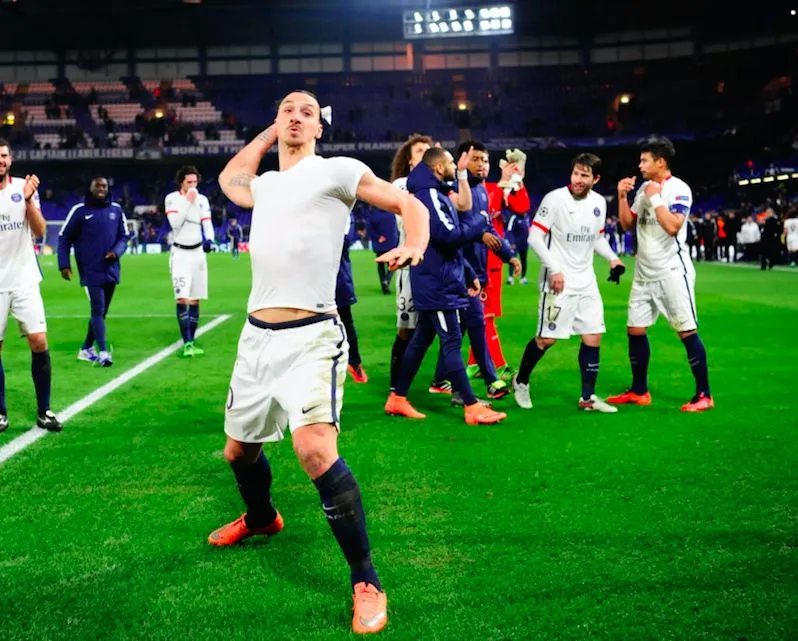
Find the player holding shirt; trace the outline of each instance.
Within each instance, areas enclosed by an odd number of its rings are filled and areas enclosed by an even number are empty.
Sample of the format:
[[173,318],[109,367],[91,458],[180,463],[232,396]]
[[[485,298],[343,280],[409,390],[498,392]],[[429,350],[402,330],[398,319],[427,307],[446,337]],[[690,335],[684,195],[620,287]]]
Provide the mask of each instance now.
[[641,146],[639,169],[645,181],[638,190],[630,209],[627,198],[635,183],[635,177],[624,178],[618,183],[619,217],[624,229],[637,228],[637,259],[628,308],[628,323],[629,355],[633,378],[631,388],[624,393],[607,399],[609,403],[647,405],[651,403],[647,377],[650,351],[646,329],[655,323],[660,312],[665,316],[684,344],[696,385],[695,396],[680,409],[686,412],[699,412],[713,409],[714,403],[710,391],[706,350],[697,332],[698,325],[694,292],[695,272],[686,241],[688,219],[692,202],[692,191],[685,182],[672,175],[669,167],[676,152],[670,140],[662,137],[651,139]]
[[521,408],[530,409],[529,379],[532,371],[550,347],[559,339],[567,339],[574,335],[582,336],[579,357],[582,386],[578,407],[583,410],[613,413],[618,410],[596,396],[595,388],[598,375],[601,336],[605,331],[603,302],[599,291],[593,264],[594,252],[608,260],[617,281],[623,271],[623,264],[612,251],[603,235],[606,216],[606,199],[592,190],[600,178],[601,160],[593,154],[583,153],[572,159],[569,185],[552,191],[545,195],[536,215],[530,235],[530,244],[542,263],[539,281],[541,295],[539,301],[537,335],[527,344],[518,373],[513,382],[516,401]]

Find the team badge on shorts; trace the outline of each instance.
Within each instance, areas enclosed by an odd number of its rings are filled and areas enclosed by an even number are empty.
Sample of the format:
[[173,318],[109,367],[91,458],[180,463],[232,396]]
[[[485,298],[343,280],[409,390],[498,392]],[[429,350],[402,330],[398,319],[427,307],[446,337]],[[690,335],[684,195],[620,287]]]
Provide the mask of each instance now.
[[552,331],[556,330],[557,325],[553,322],[550,322],[548,325],[548,329]]
[[22,201],[22,195],[18,193],[15,193],[11,195],[11,200],[16,203],[18,203]]
[[596,217],[600,217],[601,213],[599,208],[597,207],[595,207],[593,211],[594,216]]
[[409,320],[409,314],[406,312],[402,312],[401,315],[401,320],[405,321]]

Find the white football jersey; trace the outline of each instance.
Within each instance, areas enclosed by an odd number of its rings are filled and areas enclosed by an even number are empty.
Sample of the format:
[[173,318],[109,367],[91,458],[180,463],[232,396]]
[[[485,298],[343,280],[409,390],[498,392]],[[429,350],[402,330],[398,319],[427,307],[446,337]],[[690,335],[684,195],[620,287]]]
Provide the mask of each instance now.
[[185,219],[175,230],[173,226],[172,241],[185,246],[197,245],[203,242],[202,225],[205,220],[209,221],[211,216],[209,201],[206,196],[199,194],[192,205],[187,198],[178,191],[174,191],[167,195],[165,201],[165,211],[168,217],[169,213],[177,212],[181,214],[185,211]]
[[664,181],[661,196],[668,210],[682,215],[682,224],[676,236],[671,236],[660,225],[649,199],[644,192],[647,181],[642,184],[636,193],[631,209],[637,220],[637,249],[635,279],[642,282],[656,281],[675,276],[690,276],[695,274],[686,240],[689,215],[693,200],[692,191],[685,182],[674,176],[670,176]]
[[286,171],[268,171],[251,182],[254,204],[249,245],[252,267],[252,287],[247,308],[248,312],[269,308],[293,308],[323,313],[336,310],[335,289],[343,245],[360,180],[369,169],[365,164],[352,158],[308,156]]
[[[13,177],[0,192],[0,292],[8,292],[33,286],[41,281],[42,277],[34,250],[34,242],[26,213],[26,205],[23,192],[25,182],[23,178]],[[32,198],[38,208],[39,196],[36,192]]]
[[[405,241],[406,235],[403,219],[401,215],[396,215],[396,221],[398,232],[398,246],[403,246]],[[403,191],[407,191],[407,177],[400,177],[394,180],[392,184]],[[403,269],[409,269],[409,267],[404,267]]]
[[789,239],[798,239],[798,218],[793,218],[785,220],[784,225],[784,229],[785,237]]
[[[541,202],[532,224],[547,233],[547,245],[552,258],[565,275],[565,283],[564,294],[579,293],[593,289],[597,283],[594,268],[594,243],[604,228],[606,217],[606,199],[592,190],[582,199],[575,199],[567,186],[548,192]],[[540,270],[539,285],[541,291],[547,290],[549,273],[543,265]]]

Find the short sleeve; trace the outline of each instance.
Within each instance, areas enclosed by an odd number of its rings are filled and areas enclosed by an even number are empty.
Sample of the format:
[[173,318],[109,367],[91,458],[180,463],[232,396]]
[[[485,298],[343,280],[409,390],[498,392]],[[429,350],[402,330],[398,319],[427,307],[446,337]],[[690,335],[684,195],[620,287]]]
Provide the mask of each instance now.
[[168,213],[173,213],[177,211],[177,206],[175,200],[175,194],[168,194],[165,200],[165,211],[168,215]]
[[330,177],[334,185],[335,195],[343,201],[348,203],[352,203],[357,199],[356,195],[358,186],[363,175],[370,171],[369,167],[362,162],[353,158],[343,157],[335,157],[326,160]]
[[668,205],[669,211],[686,216],[689,215],[692,205],[692,194],[690,188],[685,184],[680,184],[675,190],[673,194],[668,199]]
[[553,225],[556,218],[556,211],[554,199],[550,193],[545,195],[533,219],[532,224],[540,228],[544,231],[548,233]]

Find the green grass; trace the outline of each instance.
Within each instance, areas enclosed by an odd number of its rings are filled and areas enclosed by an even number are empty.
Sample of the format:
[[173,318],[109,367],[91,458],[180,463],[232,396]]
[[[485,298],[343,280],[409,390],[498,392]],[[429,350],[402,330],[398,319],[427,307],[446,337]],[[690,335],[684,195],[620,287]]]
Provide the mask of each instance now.
[[[359,479],[367,509],[374,557],[390,599],[391,620],[384,639],[514,640],[519,639],[798,639],[798,448],[795,444],[798,283],[796,274],[698,265],[697,297],[717,410],[703,415],[682,415],[678,406],[692,395],[693,383],[682,345],[662,320],[652,331],[651,408],[624,408],[615,416],[579,413],[574,409],[579,390],[576,340],[557,345],[533,375],[534,410],[525,413],[507,398],[508,420],[496,427],[469,427],[445,399],[426,394],[434,356],[429,357],[410,396],[429,419],[418,423],[383,415],[394,326],[393,297],[381,296],[370,254],[354,254],[359,301],[354,312],[370,382],[359,387],[348,380],[340,449]],[[251,542],[237,549],[213,549],[206,544],[207,532],[242,512],[233,478],[223,459],[223,407],[249,287],[249,261],[210,256],[211,300],[202,306],[203,320],[227,312],[234,317],[201,339],[208,356],[193,360],[170,357],[71,420],[61,435],[49,435],[0,467],[0,639],[349,639],[348,571],[320,511],[317,493],[298,467],[288,442],[267,448],[275,476],[273,498],[286,519],[286,530],[268,543]],[[85,330],[86,297],[75,284],[60,280],[50,257],[43,286],[54,367],[53,409],[63,408],[178,338],[165,255],[125,258],[124,281],[110,312],[109,333],[115,348],[115,367],[102,370],[74,360]],[[619,287],[601,282],[608,317],[598,389],[604,395],[624,389],[629,377],[624,334],[628,279]],[[29,352],[10,327],[3,350],[12,427],[0,437],[0,446],[27,430],[35,418]],[[505,288],[505,315],[499,325],[506,352],[515,365],[535,325],[536,294],[532,286]]]

